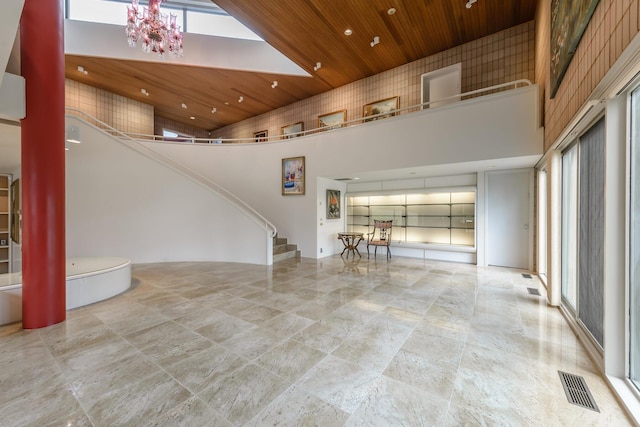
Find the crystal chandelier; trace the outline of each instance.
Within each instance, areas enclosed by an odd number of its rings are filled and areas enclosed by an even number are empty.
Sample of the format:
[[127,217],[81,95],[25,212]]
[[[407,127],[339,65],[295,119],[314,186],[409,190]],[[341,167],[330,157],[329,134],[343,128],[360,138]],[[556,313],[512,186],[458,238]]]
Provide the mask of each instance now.
[[142,15],[139,15],[139,0],[132,0],[131,6],[127,6],[128,11],[126,31],[128,43],[130,47],[135,47],[138,40],[141,39],[142,49],[146,53],[151,52],[155,52],[164,58],[164,53],[168,52],[171,57],[177,57],[182,56],[183,52],[182,34],[179,26],[175,25],[177,16],[173,14],[168,15],[160,12],[160,4],[165,0],[149,0],[149,7],[143,7]]

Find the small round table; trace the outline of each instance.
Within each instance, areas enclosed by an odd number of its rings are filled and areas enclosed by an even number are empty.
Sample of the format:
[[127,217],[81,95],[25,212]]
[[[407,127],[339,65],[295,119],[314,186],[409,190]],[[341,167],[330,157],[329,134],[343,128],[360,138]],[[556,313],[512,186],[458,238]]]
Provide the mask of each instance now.
[[347,259],[350,251],[354,257],[356,252],[360,257],[361,255],[357,248],[358,245],[363,238],[365,233],[357,232],[339,232],[338,235],[338,239],[341,240],[344,245],[344,248],[340,256],[342,256],[346,250],[347,254]]

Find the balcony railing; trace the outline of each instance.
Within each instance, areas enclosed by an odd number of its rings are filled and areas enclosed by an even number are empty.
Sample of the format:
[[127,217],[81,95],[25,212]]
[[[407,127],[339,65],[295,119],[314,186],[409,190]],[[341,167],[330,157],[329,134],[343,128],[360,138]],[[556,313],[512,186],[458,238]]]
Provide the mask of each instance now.
[[418,111],[428,108],[435,103],[439,104],[449,101],[458,101],[465,100],[527,86],[534,84],[526,78],[514,81],[505,83],[475,90],[453,96],[398,109],[395,110],[365,117],[361,117],[343,122],[339,124],[306,130],[285,136],[281,135],[269,136],[264,138],[260,137],[260,142],[256,142],[256,137],[224,139],[220,138],[170,137],[164,137],[160,135],[153,135],[134,133],[126,133],[127,137],[138,140],[150,141],[149,140],[173,143],[180,143],[221,144],[236,143],[250,144],[276,142],[292,138],[320,133],[339,128],[361,125],[366,122],[374,120],[379,117],[386,116],[391,114],[395,116]]

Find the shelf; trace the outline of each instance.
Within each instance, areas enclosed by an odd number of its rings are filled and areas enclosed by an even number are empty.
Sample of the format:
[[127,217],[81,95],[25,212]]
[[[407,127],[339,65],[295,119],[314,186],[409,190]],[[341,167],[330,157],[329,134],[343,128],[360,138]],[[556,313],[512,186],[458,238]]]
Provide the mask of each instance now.
[[393,242],[397,241],[401,244],[406,243],[424,245],[430,244],[457,247],[475,247],[475,224],[476,196],[474,190],[464,192],[408,193],[391,195],[347,196],[347,225],[349,231],[368,229],[372,227],[374,220],[393,220]]

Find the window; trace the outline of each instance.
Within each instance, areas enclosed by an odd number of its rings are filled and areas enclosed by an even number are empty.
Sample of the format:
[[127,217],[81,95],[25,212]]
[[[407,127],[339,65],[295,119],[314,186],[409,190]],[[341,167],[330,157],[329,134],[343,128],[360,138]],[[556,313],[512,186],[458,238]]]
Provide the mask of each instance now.
[[565,303],[574,310],[576,309],[577,291],[577,226],[578,212],[577,208],[578,196],[578,158],[577,154],[578,148],[577,144],[563,153],[562,162],[562,247],[561,251],[562,261],[561,281],[562,297]]
[[163,139],[164,141],[185,142],[194,142],[194,136],[180,133],[176,131],[170,130],[165,128],[162,132]]
[[630,165],[631,169],[629,227],[630,234],[629,239],[629,346],[629,377],[635,386],[640,390],[640,89],[636,89],[631,94],[631,109],[630,113],[631,135]]

